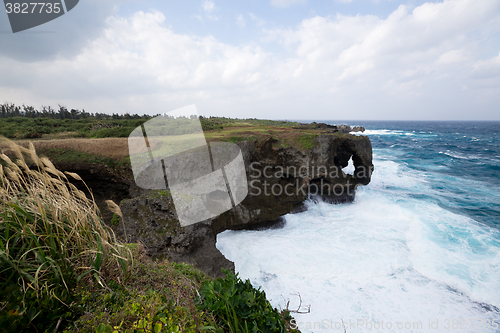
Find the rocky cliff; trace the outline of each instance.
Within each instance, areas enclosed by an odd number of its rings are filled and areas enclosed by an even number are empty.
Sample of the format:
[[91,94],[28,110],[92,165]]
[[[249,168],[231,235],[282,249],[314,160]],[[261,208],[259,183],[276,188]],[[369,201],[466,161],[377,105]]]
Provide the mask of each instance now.
[[[284,147],[271,137],[259,140],[238,142],[243,154],[248,182],[249,194],[241,204],[215,218],[185,227],[180,226],[176,216],[172,198],[168,190],[158,191],[143,191],[132,186],[132,198],[124,200],[120,204],[124,217],[123,225],[113,226],[117,234],[123,237],[126,233],[129,242],[142,242],[151,256],[167,257],[172,260],[191,264],[213,276],[221,276],[221,268],[234,269],[234,264],[226,259],[215,247],[217,234],[227,229],[250,229],[277,226],[284,222],[282,216],[289,213],[299,212],[305,209],[304,201],[309,198],[335,203],[351,202],[354,198],[356,186],[368,184],[373,170],[371,144],[368,137],[339,133],[317,135],[310,143],[311,148]],[[341,170],[346,167],[351,157],[355,168],[353,174],[346,174]]]

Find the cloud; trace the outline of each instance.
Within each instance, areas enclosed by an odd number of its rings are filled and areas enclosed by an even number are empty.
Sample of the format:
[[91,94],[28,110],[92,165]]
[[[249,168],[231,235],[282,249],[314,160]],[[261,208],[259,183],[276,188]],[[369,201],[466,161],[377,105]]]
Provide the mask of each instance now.
[[[87,42],[96,38],[105,26],[107,17],[111,16],[117,9],[117,5],[126,0],[111,0],[107,1],[93,0],[82,1],[70,12],[54,20],[35,28],[14,34],[8,33],[1,34],[2,47],[0,49],[0,56],[4,56],[26,62],[54,59],[58,55],[62,55],[68,57],[74,56],[82,51],[82,47]],[[0,14],[5,16],[0,21],[0,31],[11,31],[11,30],[5,11]]]
[[297,4],[304,4],[308,1],[306,0],[271,0],[271,4],[276,7],[288,7]]
[[245,19],[242,14],[239,14],[236,19],[236,23],[239,27],[243,27],[247,24],[246,23]]
[[487,72],[494,71],[500,69],[500,52],[499,55],[487,60],[483,60],[479,61],[474,65],[475,71],[482,72]]
[[249,13],[249,15],[252,21],[256,22],[257,26],[262,27],[266,24],[266,21],[263,19],[257,16],[253,13]]
[[473,117],[498,119],[500,76],[500,55],[486,58],[481,45],[491,45],[500,29],[500,4],[495,0],[484,0],[481,7],[474,0],[457,0],[438,3],[427,3],[412,10],[402,5],[385,19],[370,15],[315,17],[304,20],[296,27],[265,30],[265,42],[260,44],[255,41],[238,45],[225,43],[210,35],[204,37],[177,33],[165,23],[165,16],[159,12],[138,12],[127,18],[112,16],[106,20],[104,31],[73,57],[57,56],[51,61],[27,63],[5,56],[0,59],[0,88],[9,101],[36,105],[61,103],[95,112],[124,112],[157,114],[196,102],[201,114],[294,119],[471,119],[470,110],[475,110]]
[[438,64],[450,64],[459,63],[464,61],[468,59],[468,57],[465,50],[452,50],[441,54],[441,55],[437,61]]
[[204,0],[202,4],[203,10],[207,12],[207,13],[211,13],[214,10],[215,6],[214,2],[209,0]]
[[[263,84],[258,82],[265,71],[271,71],[267,67],[266,54],[257,47],[235,47],[224,44],[211,37],[199,37],[177,34],[163,25],[165,18],[163,14],[155,11],[150,13],[138,12],[128,19],[112,16],[107,22],[107,27],[101,37],[96,39],[74,58],[59,58],[49,63],[35,63],[22,66],[15,59],[3,59],[0,63],[0,72],[5,79],[0,84],[2,91],[8,91],[9,100],[25,99],[24,103],[41,104],[30,102],[34,99],[43,103],[56,100],[73,100],[75,104],[95,111],[116,112],[118,108],[123,112],[158,113],[160,101],[164,111],[169,109],[168,105],[181,105],[212,96],[228,96],[231,90],[245,90],[248,85],[255,84],[255,89]],[[81,99],[89,100],[82,106]]]
[[205,18],[206,18],[213,21],[217,21],[221,18],[213,13],[216,9],[214,1],[208,0],[204,0],[201,5],[201,9],[205,12],[203,16],[198,14],[193,16],[194,17],[201,21]]

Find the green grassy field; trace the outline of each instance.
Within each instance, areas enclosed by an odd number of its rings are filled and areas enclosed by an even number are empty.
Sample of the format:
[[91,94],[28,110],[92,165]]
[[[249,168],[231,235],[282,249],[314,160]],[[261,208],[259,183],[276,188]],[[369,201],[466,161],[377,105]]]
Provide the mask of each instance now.
[[[87,138],[128,137],[134,129],[151,118],[135,119],[97,119],[93,118],[77,119],[27,118],[28,117],[19,117],[0,118],[0,135],[13,139],[48,139],[74,137]],[[298,125],[294,122],[268,120],[250,119],[235,119],[220,117],[213,117],[211,118],[200,118],[203,130],[207,131],[222,130],[228,127],[232,128],[237,127],[274,127],[278,128],[283,127],[287,128]]]
[[[69,163],[95,163],[107,166],[118,173],[130,167],[128,137],[133,130],[149,119],[112,119],[98,120],[93,118],[79,119],[61,119],[12,117],[10,118],[0,118],[0,136],[12,138],[21,144],[25,145],[30,141],[34,142],[37,152],[52,159],[56,164],[63,165]],[[313,148],[315,139],[321,134],[339,136],[349,135],[339,132],[333,132],[327,129],[313,129],[295,122],[253,119],[234,119],[221,117],[200,118],[204,138],[207,142],[218,141],[225,141],[235,143],[246,140],[255,141],[273,139],[273,147],[282,148],[293,147],[303,151]],[[180,149],[176,145],[186,143],[186,139],[194,134],[185,134],[176,136],[162,137],[148,137],[152,145],[168,142],[173,149]],[[169,145],[162,146],[162,151],[168,151]]]
[[132,130],[144,123],[147,119],[130,119],[112,120],[99,120],[90,118],[86,119],[61,119],[39,118],[13,117],[11,118],[0,118],[0,135],[13,139],[49,139],[65,137],[102,138],[107,137],[128,137]]

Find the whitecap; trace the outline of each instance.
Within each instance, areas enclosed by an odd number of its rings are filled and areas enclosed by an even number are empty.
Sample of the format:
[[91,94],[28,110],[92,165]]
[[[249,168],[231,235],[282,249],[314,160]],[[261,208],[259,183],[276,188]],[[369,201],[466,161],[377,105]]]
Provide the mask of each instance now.
[[[337,205],[307,203],[309,210],[303,213],[285,216],[286,224],[282,229],[258,231],[227,231],[218,235],[217,246],[226,257],[235,262],[236,269],[243,278],[249,278],[255,286],[262,286],[274,306],[285,307],[286,301],[290,300],[290,309],[298,306],[300,294],[303,304],[312,306],[309,314],[293,314],[297,323],[302,323],[302,332],[333,332],[330,326],[320,329],[307,329],[307,323],[313,327],[315,323],[332,324],[360,320],[361,326],[347,331],[366,332],[400,332],[405,330],[369,330],[366,325],[378,322],[422,323],[423,328],[413,331],[450,332],[444,325],[446,320],[473,318],[477,320],[500,320],[500,295],[500,236],[498,230],[482,225],[467,217],[450,212],[429,200],[412,198],[404,193],[420,193],[431,196],[433,179],[425,173],[412,170],[400,163],[383,159],[390,150],[374,150],[376,168],[370,184],[358,189],[354,203]],[[429,322],[439,321],[439,329],[428,330]],[[463,332],[479,332],[481,328],[468,326]]]

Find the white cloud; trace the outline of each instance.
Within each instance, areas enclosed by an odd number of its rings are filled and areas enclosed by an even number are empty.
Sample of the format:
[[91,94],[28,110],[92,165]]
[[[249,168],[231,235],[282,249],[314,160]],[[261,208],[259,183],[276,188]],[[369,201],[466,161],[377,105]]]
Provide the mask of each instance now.
[[243,27],[247,24],[246,23],[244,16],[241,14],[239,14],[236,19],[236,23],[238,26]]
[[[386,19],[368,15],[324,17],[318,16],[304,20],[296,27],[266,30],[266,43],[283,44],[285,52],[270,52],[255,42],[236,46],[221,42],[212,36],[201,37],[177,33],[165,25],[165,17],[159,12],[139,12],[128,18],[112,17],[107,20],[107,29],[75,58],[60,58],[51,62],[27,64],[11,59],[0,59],[1,93],[15,103],[48,104],[66,103],[70,107],[85,107],[89,111],[108,112],[159,113],[196,102],[201,114],[299,119],[316,118],[401,119],[470,118],[472,108],[476,117],[498,117],[497,106],[500,101],[500,55],[484,60],[479,45],[487,44],[500,29],[496,24],[500,19],[500,3],[495,0],[484,0],[480,9],[474,0],[456,0],[423,5],[411,11],[402,5]],[[252,14],[250,18],[256,21],[261,20]]]
[[466,53],[465,50],[452,50],[446,52],[442,54],[441,55],[437,61],[438,64],[450,64],[459,63],[464,61],[468,59],[468,56],[464,53]]
[[215,4],[214,2],[209,0],[204,0],[202,4],[203,10],[207,12],[207,13],[211,13],[214,9],[215,8]]
[[480,79],[496,77],[500,77],[500,52],[499,55],[487,60],[480,60],[475,63],[473,67],[474,67],[473,76],[476,78]]
[[192,16],[198,19],[198,20],[203,21],[205,18],[212,21],[217,21],[221,18],[213,13],[216,9],[214,1],[208,0],[204,0],[202,3],[201,8],[204,12],[204,15],[201,15],[197,14]]
[[253,13],[249,13],[249,15],[252,21],[256,22],[257,26],[261,27],[265,25],[266,23],[267,22],[263,19],[257,16]]
[[[0,28],[0,37],[1,41],[0,56],[6,56],[11,58],[29,62],[45,60],[53,60],[55,56],[63,54],[68,57],[74,56],[80,52],[80,47],[88,41],[99,36],[104,26],[106,18],[113,13],[117,11],[118,4],[124,0],[87,0],[84,4],[80,4],[77,8],[77,14],[73,11],[70,16],[65,16],[29,30],[30,31],[15,34],[5,33],[11,29],[6,13],[1,13]],[[43,31],[53,31],[58,34],[43,33]],[[32,52],[35,47],[37,52]]]
[[271,4],[276,7],[288,7],[297,4],[303,4],[307,2],[307,0],[271,0]]

